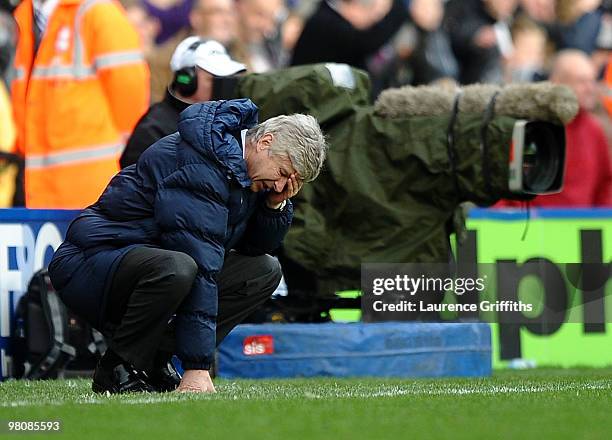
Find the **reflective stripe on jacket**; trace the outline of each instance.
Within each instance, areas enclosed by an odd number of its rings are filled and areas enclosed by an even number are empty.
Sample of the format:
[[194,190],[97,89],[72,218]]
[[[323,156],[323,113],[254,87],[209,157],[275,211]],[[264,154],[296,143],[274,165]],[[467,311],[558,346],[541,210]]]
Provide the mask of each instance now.
[[20,31],[15,60],[16,74],[11,91],[16,124],[18,129],[17,151],[24,156],[26,165],[25,182],[26,206],[33,208],[83,208],[94,202],[119,168],[118,162],[125,140],[142,114],[147,110],[149,99],[149,72],[141,51],[138,35],[127,19],[121,6],[115,0],[61,0],[50,17],[38,50],[34,53],[33,16],[32,0],[23,0],[14,13]]

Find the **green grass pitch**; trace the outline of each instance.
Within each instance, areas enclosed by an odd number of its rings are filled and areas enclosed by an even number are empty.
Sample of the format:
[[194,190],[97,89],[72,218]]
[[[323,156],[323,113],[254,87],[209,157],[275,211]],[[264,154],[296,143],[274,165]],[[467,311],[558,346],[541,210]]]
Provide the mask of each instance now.
[[[79,379],[38,382],[10,381],[0,384],[0,436],[6,438],[93,439],[222,439],[226,440],[243,439],[472,439],[612,439],[612,368],[606,369],[544,369],[496,372],[492,378],[462,379],[344,379],[329,378],[249,381],[245,380],[216,380],[217,395],[178,394],[174,393],[107,396],[92,394],[89,380]],[[62,420],[62,431],[58,433],[7,434],[6,426],[9,421]]]

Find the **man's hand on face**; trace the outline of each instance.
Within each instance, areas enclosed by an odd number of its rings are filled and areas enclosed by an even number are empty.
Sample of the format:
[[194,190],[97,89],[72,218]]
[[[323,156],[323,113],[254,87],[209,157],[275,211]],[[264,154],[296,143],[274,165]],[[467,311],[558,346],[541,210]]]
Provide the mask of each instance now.
[[272,209],[279,209],[284,201],[296,195],[300,190],[303,185],[303,180],[299,180],[295,174],[291,174],[282,192],[277,192],[273,190],[268,193],[266,201],[267,206]]
[[192,392],[215,393],[216,391],[211,378],[207,370],[186,370],[176,391],[177,392]]

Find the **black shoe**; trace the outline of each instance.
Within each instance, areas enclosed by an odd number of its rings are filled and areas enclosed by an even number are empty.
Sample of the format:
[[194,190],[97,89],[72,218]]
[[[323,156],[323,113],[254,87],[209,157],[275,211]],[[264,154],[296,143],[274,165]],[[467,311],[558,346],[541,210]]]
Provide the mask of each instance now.
[[107,368],[98,363],[93,376],[92,390],[97,393],[104,393],[108,391],[112,394],[118,394],[136,392],[155,392],[156,390],[144,380],[147,378],[130,364],[125,361],[111,368]]
[[147,375],[148,379],[147,382],[158,392],[167,392],[174,391],[179,385],[181,380],[181,376],[170,361],[167,361],[163,366],[154,368],[153,370],[149,371]]

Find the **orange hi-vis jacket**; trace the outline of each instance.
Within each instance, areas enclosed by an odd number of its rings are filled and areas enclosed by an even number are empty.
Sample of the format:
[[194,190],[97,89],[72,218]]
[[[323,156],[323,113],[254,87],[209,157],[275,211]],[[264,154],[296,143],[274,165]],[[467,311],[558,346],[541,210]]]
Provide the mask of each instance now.
[[121,6],[114,0],[60,0],[49,19],[39,47],[35,53],[32,0],[23,0],[14,13],[19,28],[19,36],[15,59],[16,75],[11,90],[17,133],[17,151],[25,158],[25,186],[26,206],[30,208],[54,208],[81,209],[96,201],[112,177],[119,169],[118,160],[127,138],[138,120],[149,106],[149,71],[142,54],[138,35],[127,19]]
[[603,103],[609,115],[612,119],[612,54],[609,58],[607,66],[605,72],[603,81],[604,85],[603,98]]

